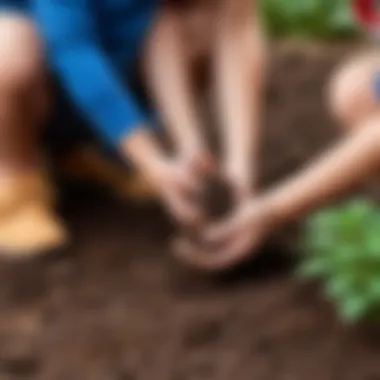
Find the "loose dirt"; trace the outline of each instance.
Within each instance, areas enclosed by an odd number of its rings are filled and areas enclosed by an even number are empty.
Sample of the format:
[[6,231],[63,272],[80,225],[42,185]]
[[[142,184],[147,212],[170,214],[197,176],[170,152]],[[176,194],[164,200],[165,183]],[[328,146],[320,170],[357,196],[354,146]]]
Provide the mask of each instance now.
[[[172,261],[166,247],[173,230],[160,210],[155,207],[123,204],[99,192],[82,187],[68,187],[65,192],[62,210],[74,237],[73,246],[59,256],[37,262],[0,265],[0,380],[204,380],[373,380],[380,379],[380,339],[357,329],[345,329],[338,322],[331,307],[321,299],[315,285],[297,283],[292,276],[292,267],[297,244],[293,234],[286,233],[263,251],[255,261],[243,269],[218,278],[201,276],[185,270]],[[323,106],[322,88],[335,64],[340,60],[345,49],[317,50],[311,52],[288,48],[277,50],[272,59],[271,78],[267,93],[266,117],[263,124],[262,185],[268,186],[305,164],[336,138],[336,131]]]

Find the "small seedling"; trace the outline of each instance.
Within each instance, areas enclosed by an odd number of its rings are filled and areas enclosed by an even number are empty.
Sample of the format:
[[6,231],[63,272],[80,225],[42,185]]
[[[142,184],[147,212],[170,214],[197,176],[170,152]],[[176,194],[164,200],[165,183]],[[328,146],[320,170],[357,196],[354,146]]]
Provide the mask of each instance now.
[[334,303],[343,322],[348,323],[355,323],[363,320],[379,318],[376,322],[380,322],[379,314],[380,308],[380,211],[374,203],[365,199],[357,199],[344,204],[338,207],[320,211],[307,222],[307,228],[305,237],[306,249],[306,255],[303,259],[298,270],[298,275],[304,278],[321,279],[326,297]]

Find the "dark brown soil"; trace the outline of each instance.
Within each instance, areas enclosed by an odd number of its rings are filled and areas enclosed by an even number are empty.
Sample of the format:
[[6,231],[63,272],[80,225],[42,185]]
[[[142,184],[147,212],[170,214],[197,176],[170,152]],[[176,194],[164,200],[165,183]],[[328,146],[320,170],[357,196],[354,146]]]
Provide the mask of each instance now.
[[[63,210],[75,239],[73,247],[59,257],[32,263],[0,264],[0,380],[26,379],[51,380],[208,380],[380,380],[380,341],[360,331],[344,329],[338,322],[331,307],[322,300],[313,286],[297,283],[293,278],[289,256],[283,254],[284,249],[295,247],[295,240],[276,240],[277,249],[269,249],[252,265],[222,278],[207,278],[187,272],[172,262],[167,252],[167,242],[172,230],[159,210],[123,204],[83,188],[72,188],[66,193]],[[335,133],[322,104],[322,85],[342,53],[338,49],[328,53],[316,51],[306,53],[278,51],[273,58],[272,80],[268,90],[267,117],[264,126],[264,136],[262,183],[267,186],[303,164],[334,138]]]

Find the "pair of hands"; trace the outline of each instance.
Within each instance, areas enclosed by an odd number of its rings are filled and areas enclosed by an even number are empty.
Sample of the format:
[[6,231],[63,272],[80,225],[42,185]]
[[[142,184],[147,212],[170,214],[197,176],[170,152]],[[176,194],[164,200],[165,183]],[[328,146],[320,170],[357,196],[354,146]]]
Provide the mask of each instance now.
[[[246,172],[239,166],[224,168],[223,174],[233,190],[236,206],[227,218],[214,225],[206,226],[202,236],[207,246],[219,247],[211,252],[201,252],[193,247],[182,244],[177,245],[174,252],[179,259],[194,267],[204,270],[223,270],[243,260],[249,256],[250,251],[258,246],[269,230],[271,223],[269,209],[264,202],[252,197],[251,181]],[[200,191],[205,177],[215,169],[212,159],[209,155],[202,152],[197,152],[175,159],[162,159],[152,166],[153,170],[148,175],[150,181],[156,188],[169,212],[180,224],[189,226],[202,223],[202,212],[196,196]]]
[[243,202],[225,219],[217,223],[206,228],[203,235],[203,240],[206,247],[219,247],[210,251],[194,251],[194,248],[184,244],[177,247],[177,256],[189,265],[205,271],[218,271],[230,268],[249,258],[252,251],[258,247],[269,232],[274,224],[274,219],[271,215],[268,208],[259,200],[251,199]]

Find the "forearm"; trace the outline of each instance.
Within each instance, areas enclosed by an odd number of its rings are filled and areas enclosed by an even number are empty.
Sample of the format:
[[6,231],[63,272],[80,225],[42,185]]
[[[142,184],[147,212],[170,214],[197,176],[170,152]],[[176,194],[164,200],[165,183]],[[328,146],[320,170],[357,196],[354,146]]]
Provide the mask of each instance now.
[[145,116],[138,106],[131,90],[114,76],[106,58],[99,50],[94,47],[79,48],[82,53],[80,56],[89,58],[80,62],[70,71],[71,63],[77,62],[77,58],[70,58],[71,53],[65,52],[59,60],[60,75],[66,88],[79,110],[106,141],[119,149],[122,156],[126,161],[130,162],[143,172],[149,171],[152,164],[162,158],[164,154],[157,141],[153,132],[145,120]]
[[145,66],[148,83],[162,121],[179,153],[183,154],[189,150],[203,149],[203,139],[201,135],[200,116],[196,104],[194,91],[191,81],[191,67],[186,52],[186,44],[184,40],[179,16],[171,9],[163,12],[158,24],[147,45]]
[[337,146],[307,168],[267,193],[262,200],[270,212],[279,223],[296,219],[338,196],[343,192],[365,180],[377,171],[380,165],[380,135],[379,131],[380,115],[365,122],[358,132],[349,136]]
[[121,154],[129,160],[143,175],[154,171],[153,165],[154,166],[163,161],[165,157],[165,153],[156,138],[153,132],[143,125],[136,128],[133,133],[120,140],[119,147]]
[[252,11],[251,1],[240,2],[236,11],[227,8],[221,16],[218,30],[215,54],[216,92],[219,108],[220,124],[223,137],[223,150],[226,167],[233,165],[242,168],[247,176],[257,171],[255,158],[257,150],[259,135],[259,121],[260,117],[265,53],[261,29],[257,19]]

